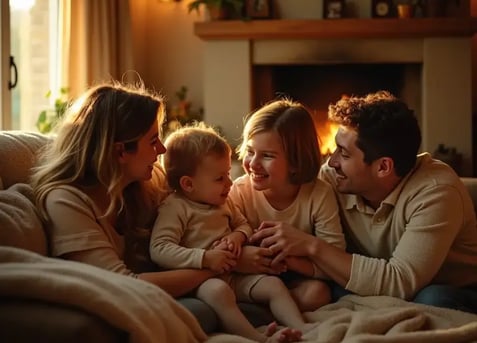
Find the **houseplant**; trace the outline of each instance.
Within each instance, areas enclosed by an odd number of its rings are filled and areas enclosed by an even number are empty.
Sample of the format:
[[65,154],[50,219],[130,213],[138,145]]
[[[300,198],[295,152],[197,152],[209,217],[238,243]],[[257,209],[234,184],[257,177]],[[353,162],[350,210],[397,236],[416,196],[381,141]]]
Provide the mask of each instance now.
[[[68,105],[67,94],[68,96],[69,89],[65,87],[60,88],[58,97],[55,99],[53,107],[54,108],[42,110],[39,115],[36,124],[36,126],[41,133],[49,133],[53,129],[56,124],[62,117]],[[50,98],[53,92],[48,91],[45,98]]]
[[193,11],[199,12],[199,9],[202,5],[207,8],[211,20],[218,20],[223,19],[238,18],[242,17],[242,9],[244,5],[244,0],[194,0],[188,4],[188,9],[189,13]]
[[174,131],[178,128],[185,125],[190,124],[194,122],[203,120],[203,112],[202,108],[194,109],[191,102],[188,98],[188,88],[185,86],[181,86],[175,93],[176,99],[175,103],[171,105],[167,104],[167,108],[166,113],[167,117],[164,123],[164,137],[167,137],[168,134]]

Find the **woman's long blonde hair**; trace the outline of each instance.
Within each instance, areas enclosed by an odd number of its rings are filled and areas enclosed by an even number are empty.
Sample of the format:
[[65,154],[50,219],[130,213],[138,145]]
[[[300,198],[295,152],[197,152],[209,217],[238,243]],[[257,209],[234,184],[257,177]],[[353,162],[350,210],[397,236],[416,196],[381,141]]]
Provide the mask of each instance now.
[[115,150],[115,143],[122,142],[128,151],[136,151],[137,142],[151,127],[157,118],[160,128],[164,120],[163,98],[146,90],[144,85],[125,85],[114,81],[92,87],[77,99],[67,110],[63,120],[57,130],[57,136],[43,151],[31,179],[38,208],[44,220],[49,221],[45,206],[46,196],[51,190],[60,185],[87,186],[103,185],[107,191],[111,201],[104,215],[106,216],[116,211],[126,213],[127,222],[131,223],[132,207],[153,206],[154,198],[158,199],[165,191],[164,173],[155,174],[155,179],[148,182],[134,182],[125,188],[120,182],[122,174]]

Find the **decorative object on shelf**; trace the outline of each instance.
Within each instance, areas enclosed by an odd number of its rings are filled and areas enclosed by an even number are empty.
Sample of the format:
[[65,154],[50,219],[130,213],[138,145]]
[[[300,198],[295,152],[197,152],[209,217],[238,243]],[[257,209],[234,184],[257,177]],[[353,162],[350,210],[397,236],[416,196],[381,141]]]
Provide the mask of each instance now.
[[413,4],[403,3],[401,4],[397,4],[397,10],[398,18],[404,19],[413,17]]
[[[60,88],[60,92],[59,97],[55,99],[53,108],[41,111],[36,122],[36,126],[40,133],[46,134],[53,130],[54,127],[63,116],[68,106],[69,102],[67,97],[69,90],[67,87]],[[45,96],[49,99],[53,93],[49,90]]]
[[388,18],[393,16],[393,1],[391,0],[373,0],[372,3],[372,17],[375,18]]
[[188,4],[188,12],[197,11],[198,13],[201,6],[202,5],[207,8],[208,13],[211,20],[220,20],[236,18],[242,18],[242,12],[244,4],[244,0],[194,0]]
[[188,100],[187,96],[188,92],[188,88],[186,86],[182,86],[175,94],[177,102],[171,106],[172,107],[167,106],[166,113],[167,117],[164,126],[164,137],[166,137],[169,133],[174,131],[178,128],[184,125],[191,123],[195,121],[203,121],[203,110],[201,109],[196,110],[192,109],[191,101]]
[[254,19],[268,19],[272,17],[271,0],[245,0],[245,13],[247,18]]
[[323,3],[323,18],[326,19],[336,19],[343,18],[344,16],[345,1],[343,0],[324,0]]

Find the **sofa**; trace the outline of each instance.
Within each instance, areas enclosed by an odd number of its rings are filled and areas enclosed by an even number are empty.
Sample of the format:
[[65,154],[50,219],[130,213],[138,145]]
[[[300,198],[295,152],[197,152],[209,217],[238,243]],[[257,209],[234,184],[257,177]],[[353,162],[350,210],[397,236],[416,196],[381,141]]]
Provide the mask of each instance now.
[[[0,201],[0,245],[21,248],[45,256],[49,256],[47,238],[33,202],[32,188],[27,185],[31,168],[39,149],[47,143],[50,138],[43,134],[21,131],[0,131]],[[29,342],[33,340],[52,342],[128,342],[128,334],[98,317],[78,308],[32,299],[6,297],[0,293],[0,341]],[[216,331],[218,327],[218,320],[212,309],[195,298],[183,298],[178,301],[194,314],[204,332],[209,333]],[[268,323],[273,319],[268,309],[251,304],[240,304],[242,310],[253,324],[257,326]]]
[[[31,189],[23,184],[28,182],[29,173],[38,151],[50,138],[37,133],[18,131],[0,131],[0,201],[0,246],[8,246],[23,249],[44,256],[48,256],[48,242],[41,222],[38,217],[33,201]],[[24,297],[11,297],[0,294],[0,341],[11,342],[27,342],[34,341],[57,342],[129,342],[129,333],[110,324],[96,315],[75,307]],[[196,299],[188,298],[181,300],[183,305],[194,313],[205,332],[212,332],[217,326],[217,320],[210,311],[199,313],[205,309],[198,305]],[[270,312],[242,304],[242,309],[254,325],[258,326],[271,321]],[[461,178],[471,193],[473,201],[477,206],[477,178]]]
[[[32,193],[26,188],[17,187],[22,183],[28,182],[29,171],[35,158],[37,150],[46,143],[49,138],[40,134],[15,131],[2,131],[0,135],[0,202],[0,245],[16,247],[24,249],[46,256],[48,255],[48,248],[47,239],[41,223],[33,205]],[[113,327],[105,321],[96,316],[75,308],[51,303],[40,300],[7,297],[2,294],[0,302],[0,340],[7,342],[29,342],[33,341],[56,342],[125,342],[129,339],[127,333]]]

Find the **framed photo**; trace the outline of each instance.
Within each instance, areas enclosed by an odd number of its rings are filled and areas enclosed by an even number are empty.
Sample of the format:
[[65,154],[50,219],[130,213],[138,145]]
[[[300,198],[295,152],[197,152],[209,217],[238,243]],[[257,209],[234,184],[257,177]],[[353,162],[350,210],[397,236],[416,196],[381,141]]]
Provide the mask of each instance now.
[[337,19],[342,18],[344,17],[344,13],[345,1],[343,0],[324,0],[323,3],[323,18],[326,19]]
[[267,19],[271,17],[271,7],[270,0],[246,0],[245,2],[245,6],[246,14],[247,16],[253,19]]

